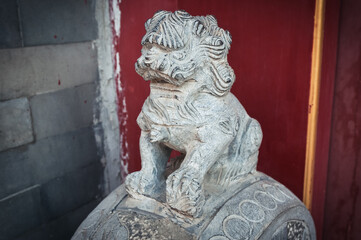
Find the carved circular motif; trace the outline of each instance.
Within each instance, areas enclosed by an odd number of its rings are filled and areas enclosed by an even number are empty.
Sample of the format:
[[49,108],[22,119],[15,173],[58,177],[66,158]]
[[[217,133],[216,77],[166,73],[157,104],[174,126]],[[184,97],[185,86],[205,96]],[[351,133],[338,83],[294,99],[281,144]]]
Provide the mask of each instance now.
[[259,205],[268,210],[275,210],[277,207],[277,205],[275,201],[271,196],[264,192],[260,191],[256,191],[254,195],[254,199],[258,202]]
[[269,185],[267,185],[264,187],[267,193],[273,198],[277,201],[280,202],[285,202],[286,200],[286,195],[278,189],[276,187]]
[[293,197],[288,194],[284,191],[284,188],[280,185],[276,185],[277,189],[284,195],[288,198],[291,199],[293,199]]
[[255,201],[251,200],[244,200],[246,201],[242,201],[239,205],[239,208],[241,213],[248,221],[253,222],[259,222],[263,221],[265,217],[265,213],[263,209]]
[[223,230],[225,234],[229,239],[240,240],[244,240],[249,239],[251,232],[251,228],[248,222],[240,216],[236,215],[231,215],[227,217],[226,217],[223,222]]

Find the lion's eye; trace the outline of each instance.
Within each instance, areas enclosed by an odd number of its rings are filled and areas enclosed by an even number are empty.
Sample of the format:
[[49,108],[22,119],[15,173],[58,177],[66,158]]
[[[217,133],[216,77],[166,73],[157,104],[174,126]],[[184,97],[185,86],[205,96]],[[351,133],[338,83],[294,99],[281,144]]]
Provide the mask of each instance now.
[[169,51],[169,49],[161,45],[157,45],[157,46],[160,50],[165,52]]
[[143,49],[145,49],[149,50],[152,46],[151,44],[147,43],[146,42],[143,46]]

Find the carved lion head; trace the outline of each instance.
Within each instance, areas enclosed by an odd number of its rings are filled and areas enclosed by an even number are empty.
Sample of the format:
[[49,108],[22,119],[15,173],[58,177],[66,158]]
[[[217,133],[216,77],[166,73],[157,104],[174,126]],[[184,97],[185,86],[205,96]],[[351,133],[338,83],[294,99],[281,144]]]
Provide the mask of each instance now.
[[136,71],[146,80],[158,81],[160,82],[164,81],[179,86],[189,80],[194,80],[200,83],[200,87],[205,91],[218,96],[222,96],[228,93],[235,79],[233,69],[228,65],[227,56],[231,42],[231,36],[228,31],[218,27],[216,19],[211,15],[203,16],[191,16],[186,12],[182,10],[173,13],[166,11],[159,11],[150,19],[145,24],[146,33],[142,40],[142,54],[135,64]]

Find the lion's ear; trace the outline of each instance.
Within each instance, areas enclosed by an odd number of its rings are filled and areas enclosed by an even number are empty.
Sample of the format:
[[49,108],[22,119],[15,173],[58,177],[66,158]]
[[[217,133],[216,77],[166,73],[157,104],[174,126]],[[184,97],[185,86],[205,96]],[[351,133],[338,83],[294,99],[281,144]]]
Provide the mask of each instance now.
[[225,38],[229,43],[230,45],[232,42],[232,37],[229,31],[227,30],[225,30]]
[[225,63],[217,64],[215,67],[212,63],[210,69],[212,73],[213,81],[213,93],[218,96],[223,96],[230,91],[231,88],[235,80],[235,75],[233,70],[226,61]]
[[228,32],[230,31],[224,30],[223,31],[223,38],[225,42],[225,45],[228,51],[230,48],[230,46],[232,42],[232,37],[230,33]]

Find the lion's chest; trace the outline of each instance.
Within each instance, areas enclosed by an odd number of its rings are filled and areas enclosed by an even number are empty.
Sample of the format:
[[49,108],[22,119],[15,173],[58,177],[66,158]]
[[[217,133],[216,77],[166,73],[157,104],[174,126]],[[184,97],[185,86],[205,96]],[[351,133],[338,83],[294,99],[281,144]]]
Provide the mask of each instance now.
[[184,113],[184,104],[178,100],[169,98],[159,97],[149,97],[145,102],[142,109],[142,113],[149,119],[151,123],[162,125],[173,126],[190,125],[188,124],[194,125],[194,121],[191,117]]
[[142,113],[153,123],[163,125],[172,126],[195,125],[201,121],[201,116],[198,111],[190,100],[190,92],[189,88],[192,88],[192,83],[187,83],[179,87],[171,84],[152,82],[150,86],[151,86],[151,91],[150,95],[145,102],[142,109]]

